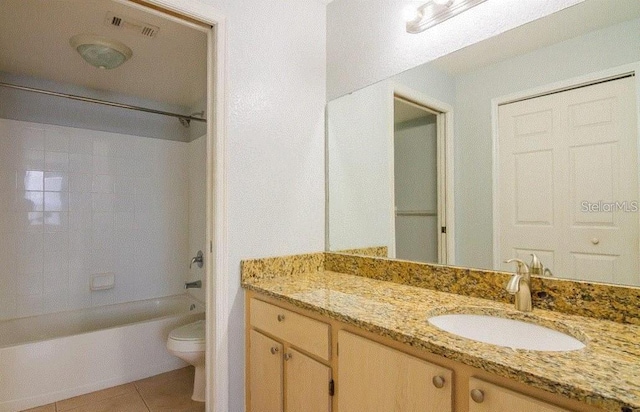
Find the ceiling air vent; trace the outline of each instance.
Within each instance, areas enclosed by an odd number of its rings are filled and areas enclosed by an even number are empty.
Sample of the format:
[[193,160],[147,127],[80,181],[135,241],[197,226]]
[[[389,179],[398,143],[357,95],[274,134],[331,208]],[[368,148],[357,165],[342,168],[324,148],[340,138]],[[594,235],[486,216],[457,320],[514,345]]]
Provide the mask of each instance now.
[[159,30],[159,27],[125,17],[121,15],[117,15],[111,12],[107,12],[105,19],[105,25],[133,32],[143,36],[152,38],[156,36]]

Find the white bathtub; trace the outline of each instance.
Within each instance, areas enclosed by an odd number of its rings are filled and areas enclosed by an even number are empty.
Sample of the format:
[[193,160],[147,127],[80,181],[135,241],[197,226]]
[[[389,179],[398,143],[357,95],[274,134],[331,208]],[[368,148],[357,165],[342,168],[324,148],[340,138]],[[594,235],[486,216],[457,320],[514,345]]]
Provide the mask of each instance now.
[[0,322],[0,412],[21,410],[132,381],[186,366],[184,362],[168,353],[165,346],[168,333],[175,327],[204,318],[204,305],[185,294],[162,298],[38,316]]

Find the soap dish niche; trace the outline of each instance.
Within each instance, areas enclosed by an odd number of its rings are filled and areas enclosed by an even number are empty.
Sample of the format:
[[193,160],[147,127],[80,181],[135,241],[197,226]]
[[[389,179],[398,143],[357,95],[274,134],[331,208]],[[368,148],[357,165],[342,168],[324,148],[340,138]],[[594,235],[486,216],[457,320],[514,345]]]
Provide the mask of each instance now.
[[115,273],[101,273],[99,274],[94,274],[91,276],[90,287],[90,291],[99,291],[104,290],[113,289],[115,285]]

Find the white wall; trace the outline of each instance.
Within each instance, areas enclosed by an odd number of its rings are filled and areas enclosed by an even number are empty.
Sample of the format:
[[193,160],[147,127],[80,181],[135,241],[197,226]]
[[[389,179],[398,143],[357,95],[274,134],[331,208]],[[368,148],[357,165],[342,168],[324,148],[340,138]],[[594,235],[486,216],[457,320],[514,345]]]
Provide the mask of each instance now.
[[328,217],[331,224],[329,228],[329,250],[338,250],[378,246],[393,247],[393,196],[391,181],[393,177],[391,151],[393,143],[393,92],[388,82],[381,82],[328,103],[327,118],[329,200]]
[[403,10],[408,6],[418,7],[427,0],[336,0],[327,5],[327,93],[330,100],[389,77],[515,27],[547,15],[582,1],[578,0],[491,0],[419,34],[406,34]]
[[[188,261],[188,158],[187,143],[42,124],[0,119],[0,278],[0,319],[13,318],[156,297],[182,293]],[[104,272],[115,273],[115,289],[90,292],[90,275]]]
[[459,76],[456,80],[455,133],[456,243],[456,265],[486,268],[492,268],[492,147],[491,124],[491,99],[559,81],[634,62],[640,61],[640,18],[600,30]]
[[[215,8],[227,18],[227,128],[226,133],[227,151],[228,235],[230,282],[228,286],[230,318],[229,334],[230,412],[244,411],[244,294],[240,286],[240,259],[324,250],[324,108],[326,101],[326,5],[316,0],[255,0],[249,1],[227,0],[201,0]],[[191,3],[185,0],[170,0],[171,4]]]

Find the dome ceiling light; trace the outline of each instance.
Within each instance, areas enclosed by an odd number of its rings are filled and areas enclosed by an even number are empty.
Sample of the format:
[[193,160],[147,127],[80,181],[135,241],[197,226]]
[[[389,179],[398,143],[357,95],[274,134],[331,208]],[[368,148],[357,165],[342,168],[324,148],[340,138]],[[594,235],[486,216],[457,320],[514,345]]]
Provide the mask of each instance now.
[[98,68],[105,69],[114,69],[122,64],[132,57],[133,53],[131,49],[121,42],[104,37],[90,34],[80,34],[70,38],[70,45],[79,53],[82,58],[90,64]]

